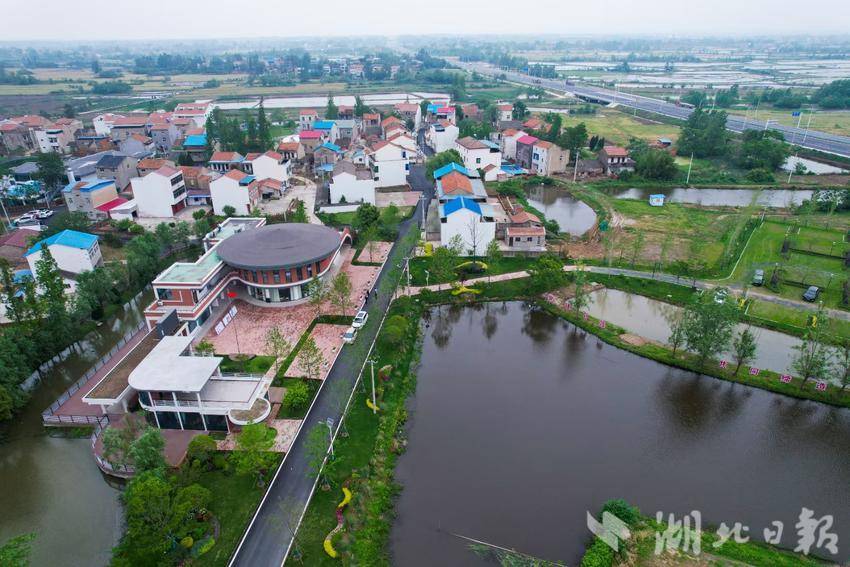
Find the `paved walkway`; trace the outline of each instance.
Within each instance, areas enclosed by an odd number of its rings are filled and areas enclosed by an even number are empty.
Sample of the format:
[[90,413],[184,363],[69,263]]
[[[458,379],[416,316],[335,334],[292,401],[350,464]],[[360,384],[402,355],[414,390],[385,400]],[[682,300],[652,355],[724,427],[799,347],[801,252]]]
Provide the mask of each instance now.
[[[392,298],[392,293],[379,293],[377,297],[368,301],[366,308],[370,315],[370,321],[360,332],[356,343],[343,348],[319,392],[302,426],[303,432],[295,438],[230,563],[230,566],[279,567],[286,558],[293,536],[290,526],[294,527],[298,525],[309,501],[316,482],[316,475],[310,471],[310,457],[305,433],[318,426],[323,428],[329,416],[338,427],[350,394],[363,367],[371,343],[377,334],[379,323],[386,311]],[[416,215],[400,224],[398,240],[375,284],[379,290],[388,273],[410,251],[398,245],[410,232],[419,230],[417,222],[421,215],[418,203]],[[429,198],[434,189],[421,166],[414,166],[410,179],[415,189],[425,191]],[[388,282],[390,287],[395,287],[395,282]]]

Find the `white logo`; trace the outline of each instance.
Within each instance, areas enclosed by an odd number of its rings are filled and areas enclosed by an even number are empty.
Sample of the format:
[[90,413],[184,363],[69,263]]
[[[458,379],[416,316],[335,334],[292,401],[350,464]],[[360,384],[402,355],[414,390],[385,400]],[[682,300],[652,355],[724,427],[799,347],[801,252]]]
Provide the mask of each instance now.
[[587,526],[590,531],[616,552],[619,550],[619,541],[629,539],[631,535],[626,523],[611,513],[605,511],[602,515],[602,521],[601,525],[590,512],[587,512]]

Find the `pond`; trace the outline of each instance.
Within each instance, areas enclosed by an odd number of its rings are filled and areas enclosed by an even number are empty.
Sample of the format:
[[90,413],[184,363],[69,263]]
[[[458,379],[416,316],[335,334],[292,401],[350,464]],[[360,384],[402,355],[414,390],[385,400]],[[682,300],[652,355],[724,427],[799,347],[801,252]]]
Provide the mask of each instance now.
[[650,195],[657,194],[664,194],[667,202],[693,204],[705,206],[727,206],[740,207],[749,206],[756,197],[756,205],[778,208],[786,208],[798,205],[812,196],[812,190],[791,190],[769,189],[761,191],[750,189],[679,188],[678,188],[632,188],[623,190],[615,190],[611,193],[617,198],[648,201]]
[[815,174],[839,174],[846,173],[846,170],[838,167],[808,159],[795,156],[790,156],[783,165],[781,168],[787,172],[795,170],[797,164],[801,164],[806,167],[806,170]]
[[743,523],[756,541],[773,520],[784,521],[783,545],[790,548],[797,544],[795,524],[803,506],[813,510],[817,517],[833,513],[841,560],[848,559],[850,535],[850,411],[794,399],[671,368],[612,347],[553,316],[519,302],[462,307],[446,306],[430,311],[415,394],[409,401],[408,445],[397,464],[397,479],[403,486],[391,535],[391,551],[395,565],[481,565],[460,535],[576,566],[590,535],[586,527],[586,512],[596,513],[608,498],[625,498],[648,515],[701,511],[703,524]]
[[119,311],[118,315],[86,337],[82,354],[73,354],[65,361],[55,366],[34,390],[29,404],[11,423],[0,430],[0,508],[3,512],[0,522],[0,542],[25,533],[36,532],[31,561],[32,565],[49,565],[56,564],[80,566],[108,565],[112,549],[122,534],[122,512],[119,501],[119,491],[109,485],[94,462],[88,437],[81,439],[68,439],[48,435],[42,425],[41,412],[91,367],[98,358],[110,350],[125,333],[141,321],[141,309],[153,299],[149,291],[127,311]]
[[[612,289],[603,289],[589,294],[591,302],[585,310],[592,316],[614,324],[630,332],[651,340],[666,343],[671,333],[671,326],[669,322],[674,315],[681,311],[680,307],[639,295]],[[793,347],[801,343],[797,337],[758,327],[750,326],[758,345],[755,358],[750,365],[780,373],[788,372],[795,353]],[[741,324],[736,327],[736,333],[748,326]],[[727,352],[725,358],[731,362],[731,353]]]
[[575,236],[580,236],[595,226],[597,216],[591,207],[564,191],[548,186],[527,187],[526,191],[529,204],[543,213],[547,219],[557,221],[562,232]]

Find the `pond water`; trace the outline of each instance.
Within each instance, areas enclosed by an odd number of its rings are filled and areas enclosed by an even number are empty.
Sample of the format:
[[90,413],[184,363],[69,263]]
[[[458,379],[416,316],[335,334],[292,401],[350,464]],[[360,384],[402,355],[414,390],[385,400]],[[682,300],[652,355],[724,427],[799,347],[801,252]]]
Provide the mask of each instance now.
[[[670,319],[681,311],[680,307],[642,296],[612,289],[602,289],[590,294],[591,304],[585,309],[592,316],[607,321],[645,338],[666,343],[671,333]],[[788,371],[795,352],[792,348],[801,342],[797,337],[751,325],[750,329],[756,337],[758,346],[755,358],[750,365],[758,368],[770,370],[781,373]],[[736,333],[748,326],[739,324],[736,328]],[[731,362],[731,353],[727,352],[725,358]]]
[[152,294],[148,291],[135,306],[105,323],[96,331],[86,337],[81,354],[73,354],[65,361],[55,366],[34,390],[29,404],[11,423],[0,430],[0,511],[0,542],[25,533],[36,532],[31,561],[31,565],[95,566],[109,564],[112,549],[122,534],[122,515],[117,490],[109,485],[91,456],[89,439],[69,439],[49,436],[42,425],[41,412],[91,367],[98,358],[110,350],[126,332],[141,321],[141,308],[152,300]]
[[798,163],[804,165],[807,170],[815,174],[837,174],[846,173],[846,170],[838,167],[808,159],[794,156],[790,156],[783,165],[782,168],[786,171],[794,171]]
[[[431,100],[436,101],[440,100],[449,101],[451,97],[447,94],[441,93],[411,92],[413,93],[381,93],[360,95],[364,103],[368,105],[390,105],[407,102],[419,103],[424,100]],[[263,103],[265,109],[284,108],[322,108],[326,106],[328,100],[327,96],[294,96],[290,97],[264,98]],[[243,101],[223,102],[215,102],[214,106],[223,110],[235,110],[255,108],[259,105],[259,99],[251,99]],[[335,104],[340,105],[355,106],[355,95],[334,95]]]
[[542,212],[548,219],[557,221],[561,231],[576,236],[580,236],[595,226],[597,216],[591,207],[566,192],[552,187],[538,186],[536,187],[527,187],[526,190],[529,204]]
[[390,538],[394,565],[482,565],[459,536],[465,536],[575,566],[590,535],[586,527],[586,512],[596,513],[608,498],[625,498],[651,517],[658,511],[680,515],[699,510],[704,524],[743,523],[758,542],[772,520],[784,521],[782,543],[789,548],[797,544],[795,524],[803,506],[813,510],[818,518],[833,513],[841,560],[847,560],[850,546],[850,411],[781,396],[671,368],[612,347],[551,315],[518,302],[463,307],[447,306],[430,311],[415,394],[409,401],[408,447],[398,460],[397,479],[403,485]]
[[[632,188],[624,190],[615,190],[612,194],[617,198],[648,201],[650,194],[664,194],[667,202],[694,204],[706,206],[727,206],[742,207],[750,205],[759,191],[751,189],[676,188]],[[767,189],[760,192],[756,201],[757,205],[779,208],[785,208],[798,205],[812,196],[812,190],[789,190]]]

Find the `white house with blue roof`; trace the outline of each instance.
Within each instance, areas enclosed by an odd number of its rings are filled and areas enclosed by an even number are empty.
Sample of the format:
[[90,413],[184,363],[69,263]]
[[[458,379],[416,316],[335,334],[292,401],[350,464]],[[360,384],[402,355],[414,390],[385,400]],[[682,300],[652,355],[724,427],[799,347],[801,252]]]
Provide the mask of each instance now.
[[490,242],[495,240],[495,233],[496,225],[492,206],[487,203],[482,203],[467,197],[461,196],[450,199],[443,204],[439,205],[441,245],[446,246],[457,240],[462,244],[460,254],[464,256],[483,256]]
[[42,256],[44,248],[48,249],[56,262],[65,283],[66,290],[71,293],[75,292],[76,284],[76,277],[81,273],[90,271],[104,263],[98,241],[98,236],[92,234],[66,229],[35,244],[24,254],[32,274],[37,274],[36,265]]
[[322,120],[313,122],[312,129],[322,133],[327,141],[333,144],[337,142],[340,136],[339,129],[335,121],[329,120]]

